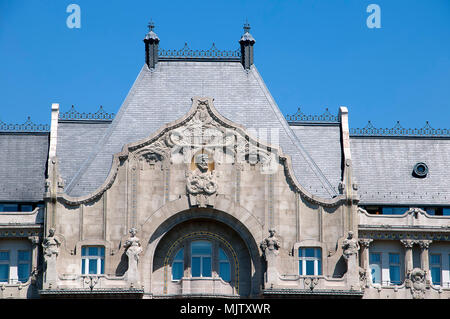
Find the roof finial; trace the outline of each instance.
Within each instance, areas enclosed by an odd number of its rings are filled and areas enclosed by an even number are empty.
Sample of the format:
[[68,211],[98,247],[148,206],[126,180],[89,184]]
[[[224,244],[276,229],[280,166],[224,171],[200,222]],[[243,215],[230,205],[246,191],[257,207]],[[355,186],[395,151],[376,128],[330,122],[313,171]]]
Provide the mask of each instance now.
[[149,31],[153,31],[153,30],[155,27],[155,25],[153,21],[151,20],[153,19],[151,19],[148,25]]
[[245,33],[249,32],[250,30],[250,23],[249,25],[248,20],[246,17],[246,23],[245,21],[244,26],[243,28]]

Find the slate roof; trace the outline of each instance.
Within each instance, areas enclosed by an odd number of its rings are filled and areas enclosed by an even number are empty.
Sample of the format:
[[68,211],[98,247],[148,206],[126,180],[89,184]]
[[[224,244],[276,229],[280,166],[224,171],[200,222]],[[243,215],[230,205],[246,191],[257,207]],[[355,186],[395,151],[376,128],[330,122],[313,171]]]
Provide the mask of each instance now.
[[[279,131],[279,143],[284,152],[291,156],[294,172],[300,184],[313,194],[328,199],[337,195],[336,177],[330,182],[303,145],[299,137],[292,131],[266,87],[254,65],[247,73],[239,62],[216,62],[169,61],[158,63],[155,71],[150,71],[145,64],[116,116],[97,143],[92,143],[90,153],[76,154],[69,144],[76,144],[63,138],[58,141],[58,155],[66,159],[59,169],[66,180],[66,192],[71,196],[84,196],[96,190],[105,180],[111,168],[113,154],[120,152],[124,145],[147,137],[164,125],[180,118],[187,113],[191,106],[191,98],[195,96],[209,96],[214,98],[214,104],[218,112],[230,120],[251,129],[265,128],[269,131],[274,128]],[[75,160],[68,162],[69,156],[80,156]],[[59,135],[63,134],[64,128],[58,128]]]
[[33,202],[42,201],[45,189],[45,174],[47,162],[49,139],[49,133],[0,133],[0,164],[0,201]]
[[[351,150],[354,173],[359,186],[358,193],[361,198],[360,204],[411,205],[450,205],[450,171],[449,167],[450,159],[450,138],[405,138],[369,137],[351,137]],[[412,173],[414,165],[419,162],[423,162],[428,165],[429,172],[426,178],[415,178]]]
[[320,169],[335,188],[336,192],[338,191],[337,186],[342,179],[342,162],[343,158],[341,142],[340,123],[334,124],[301,124],[291,125],[291,128],[302,143],[306,150],[311,156]]
[[58,126],[58,135],[57,154],[60,174],[62,179],[66,181],[76,174],[77,171],[88,157],[93,148],[94,148],[109,126],[111,122],[109,121],[99,121],[93,120],[91,121],[59,121]]

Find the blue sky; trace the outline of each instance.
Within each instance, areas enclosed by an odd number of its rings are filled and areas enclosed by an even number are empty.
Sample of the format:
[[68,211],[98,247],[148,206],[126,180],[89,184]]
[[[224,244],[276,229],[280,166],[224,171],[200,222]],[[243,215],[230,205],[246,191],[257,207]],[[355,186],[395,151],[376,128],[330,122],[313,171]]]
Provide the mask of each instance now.
[[[184,1],[50,0],[0,0],[0,120],[7,123],[23,123],[29,115],[34,123],[49,123],[51,103],[60,103],[62,111],[68,110],[73,103],[81,112],[95,112],[101,104],[108,112],[117,112],[144,62],[144,45],[142,40],[147,31],[147,23],[151,19],[155,22],[157,34],[161,40],[160,47],[168,49],[182,48],[186,41],[192,49],[208,49],[214,41],[218,49],[237,49],[245,18],[252,26],[251,32],[255,39],[255,64],[283,113],[294,114],[299,106],[305,114],[322,114],[326,107],[336,114],[340,105],[349,107],[351,127],[364,127],[369,119],[377,127],[392,127],[398,119],[404,127],[423,127],[427,119],[433,128],[450,128],[450,0],[373,0],[233,1]],[[73,2],[81,7],[81,29],[71,29],[66,26],[67,6]],[[378,4],[381,10],[381,29],[369,29],[366,24],[368,4]]]

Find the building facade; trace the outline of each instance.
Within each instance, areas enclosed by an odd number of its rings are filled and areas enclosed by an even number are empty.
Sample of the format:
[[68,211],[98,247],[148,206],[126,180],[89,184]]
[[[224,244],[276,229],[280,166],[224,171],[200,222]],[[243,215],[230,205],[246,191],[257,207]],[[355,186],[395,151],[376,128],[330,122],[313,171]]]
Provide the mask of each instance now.
[[390,130],[375,129],[370,123],[363,129],[350,129],[348,109],[340,106],[337,116],[327,112],[319,116],[308,116],[300,112],[286,116],[282,114],[253,63],[254,39],[247,24],[236,51],[220,51],[214,46],[208,51],[159,49],[160,40],[151,26],[145,38],[145,63],[117,114],[106,113],[103,109],[91,114],[79,113],[73,108],[63,113],[58,104],[51,105],[51,126],[35,125],[29,121],[22,125],[0,124],[0,144],[3,150],[0,168],[0,298],[89,298],[93,297],[144,298],[215,297],[238,298],[370,298],[433,299],[450,297],[450,171],[450,131],[426,127],[419,130],[404,129],[399,124]]

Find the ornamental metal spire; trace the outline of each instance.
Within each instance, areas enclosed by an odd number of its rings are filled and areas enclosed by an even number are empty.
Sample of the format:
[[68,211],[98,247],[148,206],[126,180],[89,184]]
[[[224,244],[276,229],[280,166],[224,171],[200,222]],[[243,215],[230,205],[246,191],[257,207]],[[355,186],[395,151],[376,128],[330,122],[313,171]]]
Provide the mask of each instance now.
[[148,22],[148,27],[149,31],[143,40],[145,44],[145,59],[146,63],[150,69],[154,69],[158,61],[158,53],[159,39],[155,32],[152,30],[156,27],[154,23],[151,19],[149,23]]
[[246,70],[250,69],[251,65],[253,65],[253,46],[256,41],[255,40],[251,34],[249,33],[250,29],[250,25],[247,20],[245,21],[243,29],[244,29],[244,33],[239,41],[241,48],[241,62],[243,66]]

